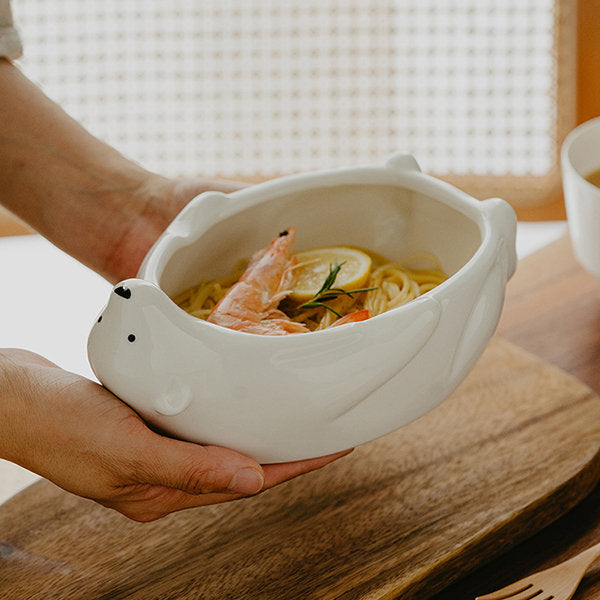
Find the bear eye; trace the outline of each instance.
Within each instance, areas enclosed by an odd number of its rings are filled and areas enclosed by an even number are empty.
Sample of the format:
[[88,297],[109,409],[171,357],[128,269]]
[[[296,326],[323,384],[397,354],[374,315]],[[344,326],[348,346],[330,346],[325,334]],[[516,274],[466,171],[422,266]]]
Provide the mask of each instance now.
[[101,322],[103,317],[101,316],[103,315],[100,315],[97,320],[98,324],[99,323]]
[[127,338],[129,342],[134,342],[136,338],[134,334],[129,334]]
[[131,290],[128,288],[124,286],[120,286],[114,289],[115,294],[116,294],[121,297],[126,299],[130,299],[131,297]]

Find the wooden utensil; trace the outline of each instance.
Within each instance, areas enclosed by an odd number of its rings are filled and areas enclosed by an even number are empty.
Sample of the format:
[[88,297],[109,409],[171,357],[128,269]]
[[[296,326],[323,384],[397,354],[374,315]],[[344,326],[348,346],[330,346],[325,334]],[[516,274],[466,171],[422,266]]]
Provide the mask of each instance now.
[[572,558],[557,565],[524,578],[497,591],[479,597],[475,600],[528,600],[534,598],[542,600],[567,600],[571,599],[589,566],[600,556],[600,542]]

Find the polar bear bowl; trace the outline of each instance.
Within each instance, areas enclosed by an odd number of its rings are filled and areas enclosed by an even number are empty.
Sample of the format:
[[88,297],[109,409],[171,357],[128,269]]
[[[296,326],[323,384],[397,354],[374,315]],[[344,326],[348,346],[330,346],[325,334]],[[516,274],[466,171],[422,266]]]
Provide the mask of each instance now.
[[[207,191],[190,202],[165,230],[148,253],[136,277],[116,284],[90,333],[88,343],[89,362],[99,381],[150,423],[169,434],[188,441],[230,447],[263,463],[291,461],[325,455],[360,445],[402,427],[433,409],[449,396],[474,366],[498,324],[507,282],[516,268],[516,217],[511,207],[502,199],[477,200],[450,185],[422,172],[411,155],[397,154],[380,166],[354,167],[282,177],[228,194]],[[297,227],[296,251],[323,246],[348,245],[370,249],[394,261],[424,251],[436,254],[449,278],[432,290],[405,305],[364,321],[316,332],[283,336],[263,336],[226,329],[187,314],[171,299],[201,280],[227,275],[238,260],[267,245],[274,234],[290,226]]]

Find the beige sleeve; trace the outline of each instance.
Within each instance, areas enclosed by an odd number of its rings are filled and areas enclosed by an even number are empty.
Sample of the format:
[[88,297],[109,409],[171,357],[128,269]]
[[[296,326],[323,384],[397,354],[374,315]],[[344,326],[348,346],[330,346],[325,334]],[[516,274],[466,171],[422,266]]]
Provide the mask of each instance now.
[[17,31],[14,26],[10,4],[10,0],[0,0],[0,57],[4,57],[10,59],[18,58],[22,53],[22,45]]

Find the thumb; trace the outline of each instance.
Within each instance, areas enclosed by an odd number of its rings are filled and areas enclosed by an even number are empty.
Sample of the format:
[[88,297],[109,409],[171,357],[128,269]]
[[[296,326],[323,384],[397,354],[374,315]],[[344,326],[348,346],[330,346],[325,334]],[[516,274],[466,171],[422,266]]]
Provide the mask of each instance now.
[[146,456],[146,468],[144,469],[147,481],[142,482],[181,490],[191,494],[202,494],[218,492],[247,495],[258,493],[264,486],[264,474],[261,465],[252,459],[237,452],[226,448],[215,446],[205,446],[173,439],[154,434],[155,440]]

